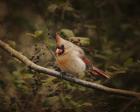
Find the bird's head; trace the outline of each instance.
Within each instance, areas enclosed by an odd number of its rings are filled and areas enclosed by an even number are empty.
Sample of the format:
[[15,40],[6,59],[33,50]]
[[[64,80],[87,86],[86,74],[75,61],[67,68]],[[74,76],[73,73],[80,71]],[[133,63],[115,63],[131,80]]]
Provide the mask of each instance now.
[[56,49],[57,47],[56,52],[57,55],[61,55],[65,53],[71,53],[68,51],[72,51],[71,48],[73,48],[74,44],[70,42],[69,41],[62,38],[59,33],[56,33],[55,37],[56,43]]
[[63,44],[62,46],[61,44],[61,46],[56,48],[56,52],[55,50],[56,55],[60,55],[64,54],[65,49]]
[[62,55],[64,53],[65,49],[64,44],[65,46],[65,40],[61,37],[59,33],[56,33],[55,37],[56,43],[56,52],[55,50],[56,55]]

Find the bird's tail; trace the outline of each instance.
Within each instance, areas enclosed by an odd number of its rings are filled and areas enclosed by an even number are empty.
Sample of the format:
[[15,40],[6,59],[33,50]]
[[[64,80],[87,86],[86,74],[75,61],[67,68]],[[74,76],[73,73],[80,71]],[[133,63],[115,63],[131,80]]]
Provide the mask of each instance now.
[[92,66],[91,70],[90,68],[90,73],[94,75],[103,76],[105,78],[110,78],[110,76],[103,71],[94,66]]

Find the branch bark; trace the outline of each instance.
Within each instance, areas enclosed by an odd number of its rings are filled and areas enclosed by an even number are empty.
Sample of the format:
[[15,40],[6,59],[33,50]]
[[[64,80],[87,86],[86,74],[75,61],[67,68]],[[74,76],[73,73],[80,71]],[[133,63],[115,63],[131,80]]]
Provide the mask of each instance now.
[[22,62],[27,66],[36,71],[40,73],[44,73],[49,75],[52,76],[66,80],[70,82],[72,82],[80,85],[86,87],[99,90],[105,92],[115,94],[127,96],[131,97],[135,97],[140,98],[140,92],[136,92],[127,90],[118,89],[112,88],[99,84],[92,82],[90,82],[76,78],[71,77],[69,76],[63,75],[62,76],[60,72],[55,71],[51,69],[46,68],[38,65],[34,63],[25,56],[23,55],[22,54],[11,47],[6,43],[1,40],[0,41],[0,47],[6,51],[14,57],[21,61]]

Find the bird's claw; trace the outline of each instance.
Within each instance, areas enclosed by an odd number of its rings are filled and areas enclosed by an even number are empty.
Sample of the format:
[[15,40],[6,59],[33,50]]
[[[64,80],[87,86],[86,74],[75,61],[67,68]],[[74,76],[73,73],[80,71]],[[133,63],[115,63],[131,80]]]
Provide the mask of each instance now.
[[59,78],[63,79],[63,76],[67,74],[65,73],[67,72],[61,71],[61,75],[60,73],[61,77]]
[[63,79],[63,76],[73,77],[73,75],[65,72],[63,71],[61,71],[61,79]]

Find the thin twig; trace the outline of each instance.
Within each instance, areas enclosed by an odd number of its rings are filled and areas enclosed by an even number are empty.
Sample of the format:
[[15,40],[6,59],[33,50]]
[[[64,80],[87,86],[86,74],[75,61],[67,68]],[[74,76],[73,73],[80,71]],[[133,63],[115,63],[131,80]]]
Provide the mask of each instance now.
[[119,89],[112,88],[99,84],[92,82],[90,82],[76,78],[75,78],[65,75],[62,76],[62,74],[60,72],[40,66],[34,63],[25,56],[23,55],[19,52],[14,49],[4,42],[0,40],[0,47],[6,51],[14,57],[18,59],[22,62],[27,66],[36,71],[40,73],[44,73],[49,75],[52,76],[66,80],[70,82],[72,82],[80,85],[86,87],[99,90],[105,92],[115,94],[127,96],[140,98],[140,92],[136,92],[127,90]]

